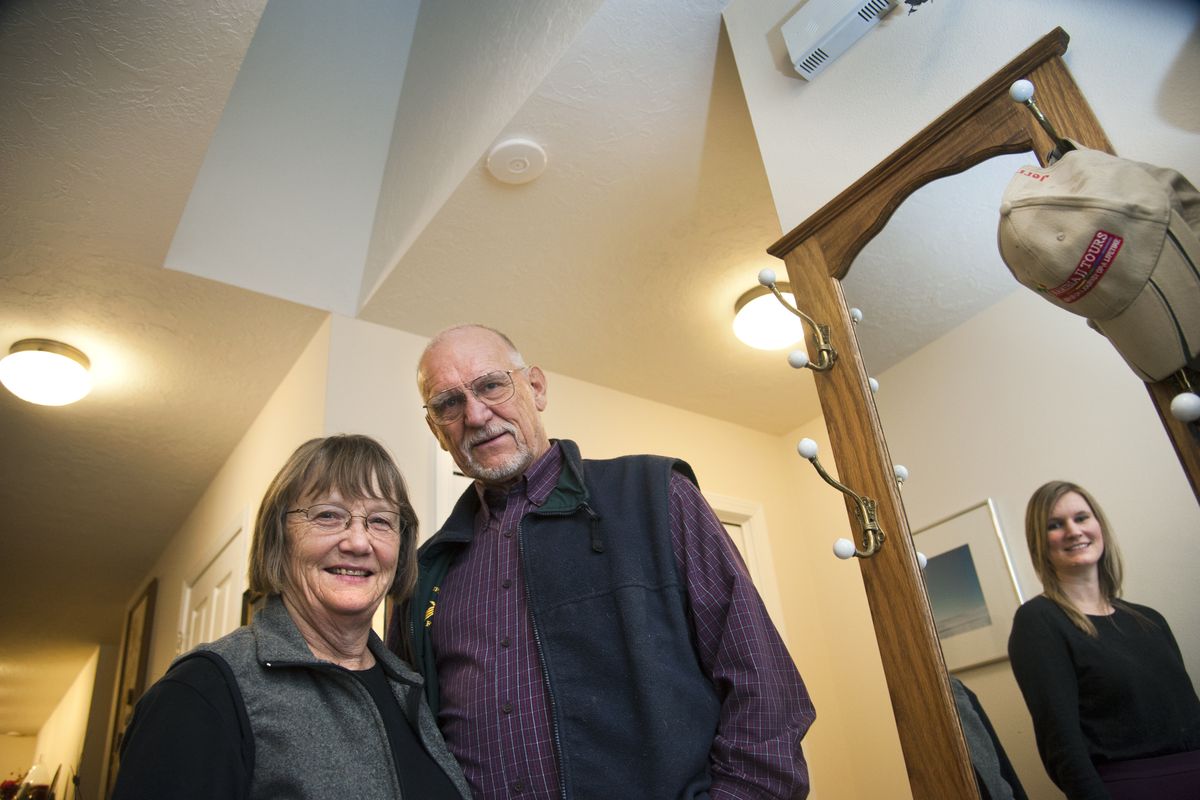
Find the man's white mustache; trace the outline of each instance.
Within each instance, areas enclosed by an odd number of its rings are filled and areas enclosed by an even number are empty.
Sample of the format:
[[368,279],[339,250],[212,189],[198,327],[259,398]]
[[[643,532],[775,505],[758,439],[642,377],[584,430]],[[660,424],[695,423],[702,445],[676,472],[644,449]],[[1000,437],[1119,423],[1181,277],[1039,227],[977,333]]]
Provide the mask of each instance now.
[[466,446],[470,448],[494,438],[505,433],[511,434],[516,438],[517,430],[515,425],[497,422],[472,435],[466,442]]

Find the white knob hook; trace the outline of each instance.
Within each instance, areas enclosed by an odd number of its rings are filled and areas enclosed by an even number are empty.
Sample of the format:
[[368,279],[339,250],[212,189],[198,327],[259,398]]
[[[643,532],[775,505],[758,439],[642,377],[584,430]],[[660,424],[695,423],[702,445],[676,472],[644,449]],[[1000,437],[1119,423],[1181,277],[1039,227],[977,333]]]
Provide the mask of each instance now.
[[918,564],[920,569],[924,570],[926,567],[928,562],[927,558],[922,552],[918,551],[916,552]]
[[894,464],[894,474],[898,483],[902,485],[909,477],[909,471],[904,465],[898,464]]
[[827,483],[854,500],[859,524],[862,530],[863,546],[861,550],[850,540],[840,539],[835,542],[833,550],[837,558],[844,559],[856,556],[866,558],[873,556],[882,546],[886,537],[883,531],[878,526],[876,514],[876,503],[873,499],[859,495],[833,478],[822,466],[817,458],[819,448],[816,442],[809,438],[802,438],[797,445],[797,452],[812,464],[822,479]]
[[819,448],[817,443],[810,438],[802,438],[797,445],[797,450],[799,454],[807,460],[811,460],[817,456]]
[[833,552],[838,559],[847,560],[855,556],[855,545],[849,539],[843,538],[838,538],[833,545]]
[[1026,79],[1019,79],[1011,84],[1009,91],[1010,98],[1017,103],[1025,105],[1038,123],[1054,143],[1055,151],[1051,154],[1056,158],[1061,157],[1065,152],[1074,149],[1074,145],[1061,137],[1049,120],[1038,107],[1033,98],[1035,90],[1033,83]]
[[1180,393],[1173,398],[1170,404],[1171,414],[1177,419],[1186,423],[1194,422],[1200,418],[1200,395],[1190,391]]
[[869,387],[872,393],[873,394],[877,393],[880,387],[879,381],[873,377],[869,377],[868,380]]
[[1011,99],[1019,103],[1026,103],[1033,97],[1035,89],[1033,83],[1026,79],[1019,79],[1010,86],[1009,94]]
[[816,361],[811,361],[805,352],[802,358],[794,352],[789,357],[789,363],[795,368],[808,368],[818,372],[829,370],[837,360],[837,354],[830,341],[829,325],[819,324],[807,314],[800,310],[794,302],[786,299],[776,282],[777,275],[772,268],[762,268],[758,274],[758,282],[769,290],[786,310],[798,317],[812,329],[812,340],[815,347]]
[[801,369],[809,366],[809,358],[806,351],[797,349],[790,352],[787,357],[788,364],[795,369]]
[[849,310],[849,316],[852,322],[856,324],[862,321],[864,317],[863,312],[858,308],[852,306]]

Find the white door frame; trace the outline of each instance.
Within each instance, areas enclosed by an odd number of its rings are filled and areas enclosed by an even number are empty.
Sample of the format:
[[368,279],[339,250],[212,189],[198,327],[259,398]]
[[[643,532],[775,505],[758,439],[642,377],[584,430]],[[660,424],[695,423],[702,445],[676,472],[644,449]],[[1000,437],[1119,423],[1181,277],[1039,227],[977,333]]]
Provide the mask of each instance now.
[[763,508],[760,504],[720,494],[704,493],[705,497],[721,522],[739,525],[742,529],[747,567],[771,618],[786,644],[787,634],[773,558]]

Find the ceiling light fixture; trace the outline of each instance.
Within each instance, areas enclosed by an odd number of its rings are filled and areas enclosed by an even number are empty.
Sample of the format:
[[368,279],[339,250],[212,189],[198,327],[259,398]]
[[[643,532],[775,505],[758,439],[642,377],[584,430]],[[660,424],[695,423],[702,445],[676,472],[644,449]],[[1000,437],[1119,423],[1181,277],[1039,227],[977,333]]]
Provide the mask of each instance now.
[[88,394],[91,388],[90,362],[86,355],[72,346],[52,340],[32,338],[19,341],[11,346],[9,354],[0,361],[0,381],[8,390],[21,399],[40,405],[59,406],[76,402]]
[[[767,286],[759,285],[747,291],[736,301],[733,328],[735,335],[744,343],[757,349],[770,350],[781,349],[802,340],[804,336],[804,330],[800,319],[780,304]],[[790,304],[795,303],[789,283],[777,281],[776,286]]]

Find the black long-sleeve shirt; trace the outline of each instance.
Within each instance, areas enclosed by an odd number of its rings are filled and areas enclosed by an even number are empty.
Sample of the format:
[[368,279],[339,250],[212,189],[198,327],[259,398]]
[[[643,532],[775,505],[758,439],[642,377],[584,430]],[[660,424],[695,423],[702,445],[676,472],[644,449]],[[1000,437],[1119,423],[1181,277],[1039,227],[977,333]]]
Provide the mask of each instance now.
[[1012,668],[1033,720],[1039,753],[1051,778],[1071,800],[1108,800],[1108,795],[1094,765],[1200,749],[1200,701],[1187,674],[1180,650],[1163,616],[1149,607],[1127,603],[1108,616],[1089,616],[1099,635],[1091,638],[1072,624],[1063,610],[1042,595],[1022,605],[1016,613],[1008,645]]

